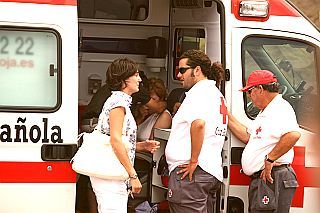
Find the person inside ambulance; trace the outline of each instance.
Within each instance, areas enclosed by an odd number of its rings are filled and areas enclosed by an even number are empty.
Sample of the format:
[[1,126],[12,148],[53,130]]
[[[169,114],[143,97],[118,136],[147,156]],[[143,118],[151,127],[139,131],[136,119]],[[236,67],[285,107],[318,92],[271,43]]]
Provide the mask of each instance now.
[[267,70],[256,70],[249,75],[246,86],[239,91],[246,92],[248,97],[252,100],[253,104],[261,110],[256,118],[248,127],[238,121],[230,112],[228,113],[229,121],[228,126],[232,133],[241,141],[246,144],[242,156],[241,162],[243,172],[251,178],[248,194],[249,200],[249,213],[266,212],[273,212],[284,213],[289,211],[293,196],[298,185],[296,175],[291,165],[294,157],[293,147],[301,136],[295,113],[291,105],[278,93],[279,89],[279,84],[275,75],[271,72]]
[[[172,117],[170,113],[167,109],[161,113],[156,112],[152,109],[151,109],[145,104],[137,103],[133,103],[135,110],[133,110],[133,114],[137,123],[138,127],[137,134],[137,140],[140,141],[154,140],[153,133],[154,128],[166,128],[164,129],[171,128]],[[167,94],[164,82],[160,79],[156,78],[149,78],[148,81],[148,88],[147,88],[149,96],[155,101],[166,101]]]

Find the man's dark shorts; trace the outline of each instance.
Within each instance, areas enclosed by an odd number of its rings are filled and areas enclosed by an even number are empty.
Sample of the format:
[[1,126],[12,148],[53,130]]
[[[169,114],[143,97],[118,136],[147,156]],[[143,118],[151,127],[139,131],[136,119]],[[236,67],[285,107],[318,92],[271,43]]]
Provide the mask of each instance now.
[[261,179],[259,177],[259,172],[252,179],[250,184],[248,193],[249,199],[249,213],[288,213],[290,208],[291,204],[295,191],[298,186],[296,175],[294,171],[290,165],[283,165],[279,167],[274,167],[271,174],[274,181],[272,184],[267,181],[266,183]]
[[169,202],[170,211],[176,213],[195,213],[193,212],[202,213],[208,213],[213,212],[214,206],[216,199],[216,192],[220,189],[221,183],[217,178],[206,172],[198,166],[197,167],[193,174],[193,179],[194,180],[190,181],[188,176],[181,180],[182,174],[177,175],[176,173],[181,168],[177,168],[172,171],[170,175],[169,182],[167,198]]

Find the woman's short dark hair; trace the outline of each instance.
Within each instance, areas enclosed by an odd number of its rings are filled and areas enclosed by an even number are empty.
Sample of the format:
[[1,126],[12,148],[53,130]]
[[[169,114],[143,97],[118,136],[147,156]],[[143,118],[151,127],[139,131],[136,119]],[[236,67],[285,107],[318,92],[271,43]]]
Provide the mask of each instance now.
[[138,66],[133,60],[126,58],[121,58],[113,61],[109,66],[106,73],[106,82],[110,90],[114,91],[118,91],[122,90],[122,84],[125,83],[125,80],[134,75],[138,70]]

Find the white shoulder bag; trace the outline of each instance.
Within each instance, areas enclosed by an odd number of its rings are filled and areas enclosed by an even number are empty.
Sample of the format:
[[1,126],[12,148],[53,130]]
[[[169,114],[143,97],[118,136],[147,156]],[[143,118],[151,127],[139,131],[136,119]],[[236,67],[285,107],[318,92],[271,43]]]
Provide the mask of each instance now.
[[[106,179],[121,180],[125,180],[129,178],[129,176],[125,169],[116,156],[110,143],[110,136],[102,133],[96,129],[90,133],[82,133],[78,136],[78,140],[83,136],[83,142],[74,156],[71,161],[72,165],[72,169],[76,172],[80,174]],[[122,136],[122,140],[125,146],[127,151],[130,150],[131,146],[128,136]]]

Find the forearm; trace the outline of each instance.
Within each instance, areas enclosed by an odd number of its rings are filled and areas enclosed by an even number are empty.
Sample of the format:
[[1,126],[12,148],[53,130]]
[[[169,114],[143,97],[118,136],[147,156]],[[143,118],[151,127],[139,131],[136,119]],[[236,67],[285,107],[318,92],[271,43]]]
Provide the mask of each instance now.
[[273,149],[268,155],[269,159],[277,161],[276,160],[279,158],[290,150],[296,143],[300,137],[302,135],[298,132],[290,132],[285,134],[280,138],[280,139],[276,146]]
[[191,140],[191,156],[190,161],[193,162],[197,162],[200,154],[203,143],[205,132],[205,122],[202,120],[196,120],[192,122],[190,130]]
[[145,148],[146,142],[144,141],[140,141],[136,143],[136,151],[144,151],[147,149]]
[[250,135],[247,131],[247,127],[241,123],[229,112],[228,113],[228,127],[231,131],[238,139],[244,143],[247,143],[249,141]]

